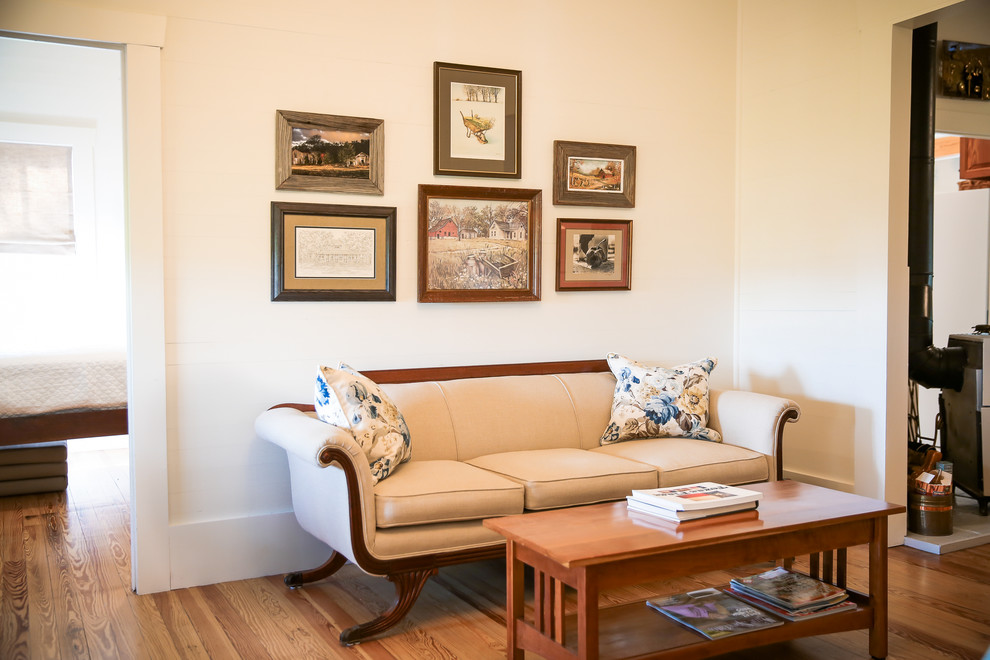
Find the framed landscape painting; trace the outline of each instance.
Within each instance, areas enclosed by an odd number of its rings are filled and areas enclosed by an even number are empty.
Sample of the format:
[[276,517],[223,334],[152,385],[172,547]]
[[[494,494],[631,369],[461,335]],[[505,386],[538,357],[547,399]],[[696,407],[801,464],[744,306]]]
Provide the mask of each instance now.
[[630,220],[607,220],[557,219],[556,291],[631,290],[632,225]]
[[635,206],[635,188],[636,146],[560,141],[554,141],[554,161],[553,204],[558,205],[570,205],[631,208]]
[[396,207],[385,207],[272,202],[272,301],[339,301],[350,300],[395,301],[395,235]]
[[426,185],[419,185],[418,267],[419,271],[418,293],[420,302],[480,302],[531,301],[540,300],[541,191],[537,189],[516,189]]
[[512,178],[521,178],[521,71],[434,62],[434,175],[449,175]]
[[384,120],[276,110],[276,189],[372,194],[382,195],[384,191]]

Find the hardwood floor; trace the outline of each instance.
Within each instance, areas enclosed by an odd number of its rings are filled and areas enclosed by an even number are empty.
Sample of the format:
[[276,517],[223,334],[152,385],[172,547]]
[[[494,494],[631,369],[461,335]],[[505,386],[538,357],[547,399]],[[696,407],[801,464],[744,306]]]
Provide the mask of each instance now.
[[[500,560],[447,568],[428,584],[410,615],[386,637],[353,647],[341,647],[336,639],[341,629],[367,619],[387,607],[393,595],[391,584],[347,566],[328,580],[292,592],[275,576],[139,596],[130,591],[128,497],[126,450],[71,452],[69,492],[0,498],[0,658],[285,658],[452,659],[477,660],[504,658],[504,566]],[[990,544],[939,556],[904,547],[889,550],[890,658],[900,660],[980,659],[990,644]],[[836,660],[868,658],[865,630],[801,640],[722,657],[734,660],[770,660],[778,658]],[[752,572],[762,566],[609,592],[602,600],[615,604],[724,582],[731,575]],[[865,590],[867,554],[863,546],[849,552],[849,581],[852,588]]]

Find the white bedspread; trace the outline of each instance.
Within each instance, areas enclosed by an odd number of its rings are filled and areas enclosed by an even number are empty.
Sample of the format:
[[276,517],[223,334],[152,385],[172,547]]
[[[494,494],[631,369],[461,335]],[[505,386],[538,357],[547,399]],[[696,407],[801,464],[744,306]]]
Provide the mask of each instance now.
[[93,353],[89,354],[65,354],[8,358],[0,358],[0,417],[8,417],[39,414],[68,410],[126,408],[126,357],[124,353]]

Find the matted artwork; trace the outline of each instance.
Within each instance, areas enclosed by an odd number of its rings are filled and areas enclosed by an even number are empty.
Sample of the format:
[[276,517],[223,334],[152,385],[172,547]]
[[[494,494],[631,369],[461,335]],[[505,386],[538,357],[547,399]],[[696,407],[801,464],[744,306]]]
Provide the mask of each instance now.
[[636,146],[559,141],[554,141],[554,170],[553,203],[557,205],[571,205],[631,208],[635,206],[635,182]]
[[374,194],[381,195],[384,191],[384,120],[276,110],[276,189]]
[[520,178],[521,128],[521,71],[434,62],[434,174],[448,175]]
[[534,189],[512,189],[419,185],[419,302],[487,302],[540,300],[540,279],[541,191]]
[[632,225],[630,220],[605,220],[557,219],[557,246],[556,291],[618,290],[629,290],[631,286],[631,267]]
[[272,202],[272,301],[395,300],[395,230],[396,208]]
[[944,40],[942,44],[942,50],[940,62],[940,91],[943,96],[985,101],[990,100],[990,90],[987,85],[990,80],[987,68],[990,63],[990,45]]

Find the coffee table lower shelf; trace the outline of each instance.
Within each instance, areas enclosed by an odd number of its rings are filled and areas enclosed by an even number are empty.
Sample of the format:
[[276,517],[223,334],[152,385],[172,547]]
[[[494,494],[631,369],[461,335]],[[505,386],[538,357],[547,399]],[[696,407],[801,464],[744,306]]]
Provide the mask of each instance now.
[[[785,621],[783,625],[713,640],[685,627],[646,605],[644,601],[599,609],[599,660],[634,660],[688,658],[706,658],[734,651],[811,636],[869,628],[872,620],[872,612],[866,595],[850,590],[850,599],[859,605],[856,609],[796,622]],[[555,645],[545,647],[543,636],[529,622],[517,621],[517,634],[524,647],[543,650],[548,658],[577,657],[577,614],[565,616],[565,655],[560,654],[561,649]]]

